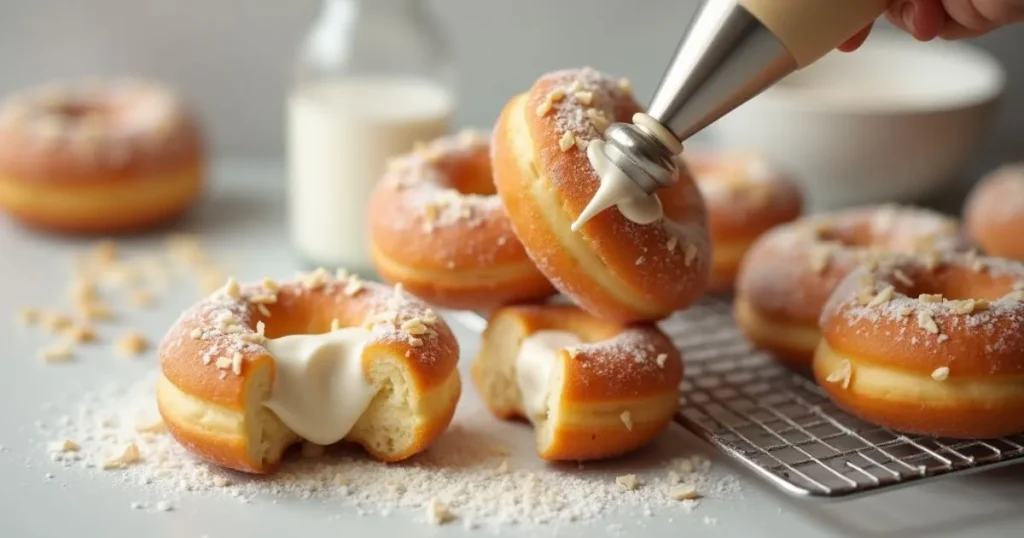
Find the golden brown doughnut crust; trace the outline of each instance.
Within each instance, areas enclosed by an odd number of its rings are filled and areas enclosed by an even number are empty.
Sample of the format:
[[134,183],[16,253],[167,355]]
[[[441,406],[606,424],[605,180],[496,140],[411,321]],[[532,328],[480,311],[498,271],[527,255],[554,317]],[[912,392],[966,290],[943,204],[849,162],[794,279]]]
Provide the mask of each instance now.
[[[745,320],[760,318],[808,330],[815,330],[824,305],[841,280],[860,263],[872,263],[894,252],[938,252],[961,249],[965,246],[959,235],[959,227],[956,220],[925,209],[895,206],[867,206],[819,216],[806,217],[794,222],[776,227],[759,238],[744,257],[737,281],[737,300],[747,304],[755,316],[737,316],[738,324],[752,342],[776,350],[785,347],[758,339],[756,331]],[[814,353],[814,347],[790,346],[794,351],[781,357],[794,365],[808,365]]]
[[[500,418],[527,418],[521,401],[505,406],[492,397],[485,369],[488,349],[486,343],[497,336],[493,332],[513,327],[517,342],[541,330],[570,331],[585,341],[571,352],[565,348],[558,351],[554,368],[561,372],[562,383],[557,409],[551,409],[551,416],[563,417],[565,424],[554,424],[554,432],[548,445],[539,448],[541,458],[552,460],[584,460],[611,457],[636,449],[650,442],[667,427],[678,407],[679,385],[683,376],[682,356],[666,335],[653,325],[624,325],[596,317],[574,306],[564,305],[521,305],[502,308],[493,314],[483,335],[485,343],[471,369],[473,380],[485,403]],[[569,417],[593,414],[586,428]],[[628,427],[622,418],[623,411],[631,412]]]
[[707,205],[713,256],[713,266],[709,291],[722,292],[732,291],[742,256],[756,238],[773,227],[789,222],[799,217],[802,211],[802,195],[796,183],[762,155],[751,152],[699,149],[684,151],[683,156]]
[[1024,242],[1020,239],[1024,230],[1024,162],[1001,167],[984,177],[972,190],[965,204],[964,211],[964,224],[969,237],[978,244],[989,255],[1024,260]]
[[814,357],[815,376],[839,405],[867,421],[908,432],[967,438],[999,436],[1024,431],[1024,265],[999,259],[959,254],[941,256],[937,262],[904,255],[887,261],[874,270],[860,269],[845,279],[827,304],[821,320],[823,339]]
[[[609,122],[629,120],[639,107],[623,83],[590,69],[558,71],[541,77],[528,92],[512,99],[503,110],[494,134],[492,160],[497,188],[512,220],[514,230],[538,268],[561,291],[595,315],[622,322],[657,320],[694,302],[704,291],[710,270],[710,251],[703,200],[685,169],[676,185],[658,191],[668,221],[640,226],[624,218],[616,208],[599,213],[576,233],[568,229],[596,192],[599,182],[584,149],[590,140],[598,139]],[[575,144],[562,150],[560,142],[571,135]]]
[[27,224],[59,231],[81,233],[132,231],[164,223],[182,213],[201,194],[203,150],[198,126],[179,98],[169,90],[152,83],[122,79],[59,87],[35,89],[8,98],[0,107],[0,205]]
[[540,299],[553,294],[555,290],[534,265],[513,233],[509,220],[494,189],[490,166],[489,140],[485,135],[467,131],[458,135],[434,140],[411,154],[396,159],[375,189],[370,202],[371,253],[376,268],[386,281],[403,283],[408,291],[432,304],[453,309],[489,310],[506,303]]
[[[403,459],[421,450],[448,426],[457,400],[459,347],[448,326],[423,304],[400,290],[342,275],[337,279],[319,270],[301,282],[275,284],[271,282],[242,286],[236,298],[222,290],[204,299],[182,314],[160,343],[159,354],[163,377],[170,387],[206,405],[230,411],[244,411],[249,384],[260,369],[270,369],[272,378],[275,363],[256,331],[258,323],[265,324],[265,338],[274,338],[294,334],[315,334],[327,332],[336,318],[343,327],[364,326],[373,332],[363,351],[363,374],[369,379],[374,357],[387,351],[389,356],[400,356],[412,393],[427,394],[455,382],[456,396],[448,409],[417,433],[418,442],[407,453],[385,458],[391,460]],[[175,423],[173,415],[162,412],[172,432],[183,445],[218,464],[245,471],[265,472],[271,469],[249,459],[242,442],[236,440],[233,445],[223,445]],[[430,320],[428,333],[414,336],[403,326],[408,320]],[[222,356],[229,359],[223,363],[217,363]],[[371,453],[380,460],[384,455]]]

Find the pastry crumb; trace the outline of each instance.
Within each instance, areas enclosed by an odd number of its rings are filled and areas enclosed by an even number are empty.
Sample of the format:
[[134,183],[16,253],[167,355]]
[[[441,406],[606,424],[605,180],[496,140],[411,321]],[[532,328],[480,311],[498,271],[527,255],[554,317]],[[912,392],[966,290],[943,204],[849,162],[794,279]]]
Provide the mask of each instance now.
[[931,378],[936,381],[945,381],[949,376],[949,371],[950,371],[948,367],[943,366],[935,369],[931,374]]
[[615,479],[616,483],[621,487],[626,490],[635,490],[642,484],[635,474],[628,474],[619,476]]
[[133,443],[129,443],[119,456],[107,460],[102,463],[102,469],[107,470],[118,469],[122,469],[142,461],[142,459],[137,445]]
[[699,497],[697,490],[693,485],[682,485],[672,488],[669,492],[669,496],[673,499],[678,501],[689,500],[693,500]]
[[433,498],[427,505],[427,518],[430,523],[437,525],[441,525],[453,521],[455,516],[442,501],[437,498]]
[[141,289],[133,290],[130,296],[130,301],[133,306],[140,308],[147,308],[151,306],[155,303],[154,297],[149,291]]
[[149,346],[149,342],[145,335],[135,331],[124,334],[116,343],[115,350],[120,356],[131,357],[138,356],[147,350]]
[[65,440],[52,442],[47,445],[50,452],[77,452],[82,447],[73,441],[66,439]]
[[40,312],[38,309],[30,307],[24,307],[18,310],[18,319],[19,323],[26,326],[38,323],[40,319]]
[[44,362],[49,363],[70,362],[73,357],[73,349],[70,343],[66,342],[60,342],[46,346],[39,351],[39,356]]
[[662,354],[658,354],[656,358],[656,362],[659,367],[660,368],[664,368],[666,362],[668,357],[666,353],[660,353]]

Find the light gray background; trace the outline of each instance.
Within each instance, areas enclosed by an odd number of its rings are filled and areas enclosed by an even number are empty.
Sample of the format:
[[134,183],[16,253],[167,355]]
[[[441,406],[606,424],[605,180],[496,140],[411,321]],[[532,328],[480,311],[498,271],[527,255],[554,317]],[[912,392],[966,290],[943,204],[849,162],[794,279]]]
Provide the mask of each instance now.
[[[49,79],[92,74],[139,73],[164,78],[183,89],[201,113],[215,148],[221,155],[281,157],[283,150],[283,100],[289,80],[294,49],[318,12],[321,0],[0,0],[0,94]],[[697,4],[696,0],[428,0],[445,24],[458,55],[461,73],[458,121],[460,125],[489,126],[511,94],[527,86],[539,73],[556,68],[588,64],[632,78],[642,100],[649,96]],[[1011,158],[1024,158],[1024,26],[1003,30],[976,41],[996,54],[1009,68],[1008,96],[993,136],[979,156],[975,168]]]

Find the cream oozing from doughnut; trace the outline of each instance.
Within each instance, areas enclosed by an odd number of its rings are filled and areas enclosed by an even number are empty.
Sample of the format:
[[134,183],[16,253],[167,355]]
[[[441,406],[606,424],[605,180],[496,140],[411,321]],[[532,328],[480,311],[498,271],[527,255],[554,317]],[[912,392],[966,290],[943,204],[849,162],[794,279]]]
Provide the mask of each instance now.
[[550,391],[550,376],[558,350],[568,347],[578,345],[583,342],[579,336],[569,331],[551,330],[544,330],[533,333],[524,339],[515,360],[516,381],[522,397],[523,407],[527,418],[532,422],[537,422],[537,418],[546,418],[548,407],[548,399]]
[[[577,231],[594,216],[614,205],[624,217],[635,223],[643,225],[655,222],[663,217],[663,209],[657,194],[645,194],[628,175],[614,164],[606,155],[604,140],[592,140],[587,147],[587,157],[600,179],[600,186],[591,200],[571,226],[571,231]],[[682,145],[663,125],[644,113],[636,113],[632,118],[634,123],[649,133],[677,155],[682,151]]]
[[275,360],[276,371],[270,397],[263,403],[289,428],[303,438],[320,445],[329,445],[341,441],[350,432],[377,392],[366,380],[363,373],[362,352],[371,335],[370,331],[361,327],[348,327],[321,334],[308,334],[292,335],[267,340],[266,347]]

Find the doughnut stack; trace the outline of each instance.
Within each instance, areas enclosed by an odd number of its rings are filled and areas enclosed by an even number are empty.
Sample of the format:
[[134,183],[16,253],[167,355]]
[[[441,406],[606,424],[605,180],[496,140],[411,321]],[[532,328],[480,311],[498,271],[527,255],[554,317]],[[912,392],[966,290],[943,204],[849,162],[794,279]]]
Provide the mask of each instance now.
[[[589,460],[616,456],[647,444],[668,426],[678,407],[683,365],[679,351],[654,323],[695,302],[707,289],[712,263],[707,213],[700,191],[684,166],[677,183],[658,192],[666,217],[650,225],[637,225],[614,210],[603,211],[575,233],[569,228],[596,192],[600,182],[585,150],[613,122],[628,120],[641,109],[632,95],[628,81],[586,68],[548,73],[507,103],[491,133],[466,132],[426,143],[391,162],[370,201],[370,245],[375,266],[382,277],[438,307],[473,310],[489,316],[480,351],[471,367],[472,380],[489,409],[501,419],[526,419],[535,427],[537,455],[547,460]],[[552,302],[558,292],[569,304]]]

